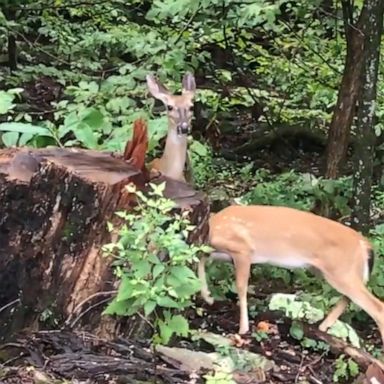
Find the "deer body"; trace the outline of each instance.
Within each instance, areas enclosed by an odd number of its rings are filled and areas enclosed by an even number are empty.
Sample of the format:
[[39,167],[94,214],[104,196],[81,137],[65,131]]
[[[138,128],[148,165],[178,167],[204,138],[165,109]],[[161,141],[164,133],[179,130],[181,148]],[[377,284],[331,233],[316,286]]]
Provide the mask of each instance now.
[[186,73],[183,78],[182,83],[182,95],[174,95],[169,92],[166,87],[152,76],[148,74],[147,79],[148,89],[152,96],[162,101],[167,108],[168,124],[168,131],[163,155],[159,158],[154,159],[149,165],[151,172],[156,171],[171,179],[186,182],[184,174],[185,165],[187,160],[187,136],[191,130],[191,123],[193,115],[193,101],[196,87],[194,78],[192,74]]
[[[371,294],[366,287],[373,261],[373,252],[370,244],[361,234],[342,224],[314,214],[286,207],[260,206],[230,206],[211,217],[210,222],[209,243],[215,250],[211,255],[211,259],[232,261],[235,267],[236,283],[240,307],[240,321],[239,334],[249,332],[247,301],[248,282],[252,264],[267,263],[282,267],[291,268],[301,267],[314,269],[320,272],[330,285],[340,292],[343,296],[320,325],[320,330],[325,331],[336,321],[346,308],[350,299],[369,314],[377,323],[384,345],[384,303]],[[202,257],[199,266],[199,276],[202,282],[202,296],[209,304],[214,303],[207,286],[205,274],[205,264],[207,257]]]

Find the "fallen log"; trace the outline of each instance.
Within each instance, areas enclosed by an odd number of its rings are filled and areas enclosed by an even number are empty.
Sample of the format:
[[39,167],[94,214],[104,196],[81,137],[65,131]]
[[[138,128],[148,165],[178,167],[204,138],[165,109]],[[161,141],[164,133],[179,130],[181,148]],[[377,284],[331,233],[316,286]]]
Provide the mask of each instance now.
[[[53,326],[58,327],[64,325],[66,319],[78,319],[74,325],[78,329],[84,329],[104,337],[114,337],[119,331],[129,335],[136,332],[141,321],[131,318],[123,322],[100,314],[116,287],[109,261],[102,255],[101,246],[112,240],[107,228],[107,222],[118,223],[118,219],[113,213],[119,210],[129,210],[135,203],[134,196],[126,191],[125,186],[133,182],[139,189],[146,191],[146,180],[142,173],[123,160],[101,152],[77,149],[48,148],[44,149],[8,149],[0,152],[0,321],[0,341],[5,341],[18,331],[25,328],[36,330]],[[197,227],[188,241],[202,241],[206,235],[209,210],[205,196],[183,183],[158,178],[150,181],[154,183],[166,182],[165,196],[174,200],[178,208],[190,210],[190,219]]]
[[182,370],[176,369],[160,360],[152,351],[146,343],[127,339],[106,340],[85,332],[47,331],[41,331],[25,336],[19,335],[17,342],[0,345],[1,358],[0,364],[4,355],[15,356],[4,363],[0,372],[0,383],[11,383],[38,382],[44,384],[52,383],[62,379],[75,380],[97,383],[109,383],[114,382],[135,383],[139,381],[149,382],[155,380],[161,383],[185,383],[189,382],[190,373]]

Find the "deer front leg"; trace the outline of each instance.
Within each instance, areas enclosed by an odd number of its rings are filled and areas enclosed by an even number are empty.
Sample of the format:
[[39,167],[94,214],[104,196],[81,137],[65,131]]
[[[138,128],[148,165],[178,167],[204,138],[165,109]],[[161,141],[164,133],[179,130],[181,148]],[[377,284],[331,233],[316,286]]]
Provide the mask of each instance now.
[[204,300],[210,305],[212,305],[214,301],[214,300],[211,296],[207,283],[205,268],[205,265],[208,258],[207,256],[202,256],[200,259],[198,266],[198,276],[201,282],[201,295]]
[[239,334],[246,334],[249,330],[249,320],[247,302],[247,297],[248,283],[250,275],[251,264],[249,259],[247,255],[238,254],[233,256],[232,254],[235,268],[236,284],[238,296],[239,297],[240,315]]

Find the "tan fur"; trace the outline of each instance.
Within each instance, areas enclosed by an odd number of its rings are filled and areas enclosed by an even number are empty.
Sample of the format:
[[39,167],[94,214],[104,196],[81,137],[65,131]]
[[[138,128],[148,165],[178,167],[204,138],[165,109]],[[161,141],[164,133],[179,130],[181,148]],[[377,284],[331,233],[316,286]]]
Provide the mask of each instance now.
[[[320,329],[324,331],[335,322],[347,307],[349,299],[366,311],[377,323],[384,344],[384,303],[371,294],[365,285],[367,278],[370,244],[362,235],[347,226],[311,213],[285,207],[263,206],[231,206],[210,217],[209,243],[220,255],[225,254],[232,258],[235,267],[236,283],[240,305],[240,319],[239,334],[249,332],[249,323],[247,305],[247,291],[251,265],[257,263],[268,263],[284,267],[307,267],[319,270],[329,284],[339,291],[343,296],[320,325]],[[206,258],[201,258],[198,272],[202,282],[202,296],[209,303],[213,302],[209,292],[205,278],[205,266]],[[210,256],[216,260],[215,252]]]
[[[174,95],[169,92],[162,83],[151,76],[147,76],[147,80],[148,88],[152,96],[162,101],[167,108],[168,126],[168,130],[166,142],[163,154],[160,158],[154,159],[149,165],[151,173],[159,173],[171,179],[186,182],[184,174],[185,165],[187,160],[187,136],[191,128],[191,123],[193,115],[193,101],[195,93],[195,82],[194,78],[191,74],[187,73],[183,79],[182,95]],[[180,134],[177,128],[181,126],[188,127],[188,132]]]

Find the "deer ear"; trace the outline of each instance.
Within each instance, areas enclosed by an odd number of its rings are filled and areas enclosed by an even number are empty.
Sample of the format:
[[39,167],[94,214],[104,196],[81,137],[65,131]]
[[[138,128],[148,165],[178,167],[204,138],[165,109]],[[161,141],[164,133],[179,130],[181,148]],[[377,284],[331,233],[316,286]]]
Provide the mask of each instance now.
[[183,94],[187,92],[193,93],[191,94],[194,95],[196,89],[196,85],[194,76],[189,72],[187,72],[184,76],[182,82],[182,92]]
[[167,103],[167,99],[170,94],[167,88],[161,83],[152,75],[148,75],[146,76],[147,86],[149,91],[152,96],[162,101],[166,104]]

